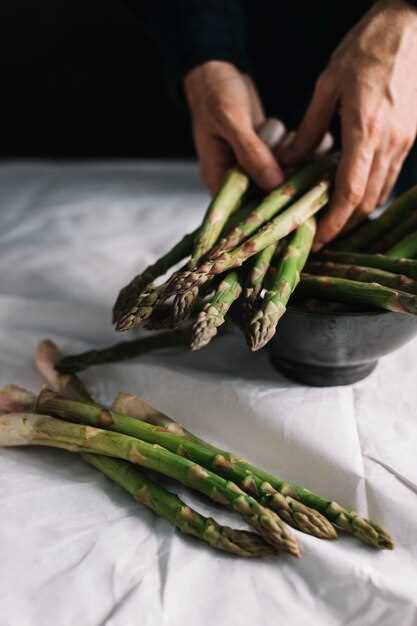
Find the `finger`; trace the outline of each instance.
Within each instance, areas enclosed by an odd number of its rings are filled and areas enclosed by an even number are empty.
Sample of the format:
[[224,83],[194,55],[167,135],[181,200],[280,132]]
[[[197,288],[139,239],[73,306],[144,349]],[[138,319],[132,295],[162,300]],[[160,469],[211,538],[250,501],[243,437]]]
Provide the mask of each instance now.
[[318,79],[313,96],[294,139],[281,154],[281,159],[287,164],[292,164],[297,162],[314,152],[319,145],[329,125],[335,109],[336,101],[336,93],[326,76],[325,78]]
[[200,175],[203,181],[213,195],[219,190],[229,168],[235,163],[233,152],[229,146],[221,139],[207,133],[199,127],[194,127],[194,140],[200,165]]
[[376,151],[374,157],[366,189],[362,201],[355,210],[349,221],[352,221],[355,226],[368,217],[378,205],[381,192],[386,180],[392,159],[389,154],[388,148],[384,146]]
[[382,206],[386,203],[394,187],[402,168],[405,159],[408,153],[407,152],[403,152],[393,159],[389,168],[385,182],[383,186],[378,200],[378,205]]
[[243,75],[244,80],[246,84],[248,92],[252,118],[253,123],[256,128],[262,124],[265,119],[265,115],[263,107],[256,87],[251,77],[247,75]]
[[367,186],[375,151],[374,143],[357,122],[350,109],[342,117],[342,154],[336,176],[334,191],[329,211],[319,223],[313,249],[316,251],[331,240],[340,232],[355,210],[362,202]]
[[274,156],[270,148],[260,139],[252,128],[247,127],[243,128],[233,129],[226,138],[231,144],[237,159],[243,169],[255,182],[260,188],[268,191],[279,185],[283,178],[283,173]]
[[339,233],[344,234],[353,229],[365,220],[374,210],[379,204],[379,200],[383,186],[386,180],[389,169],[389,163],[386,150],[379,150],[375,154],[370,173],[367,187],[362,202],[353,213]]

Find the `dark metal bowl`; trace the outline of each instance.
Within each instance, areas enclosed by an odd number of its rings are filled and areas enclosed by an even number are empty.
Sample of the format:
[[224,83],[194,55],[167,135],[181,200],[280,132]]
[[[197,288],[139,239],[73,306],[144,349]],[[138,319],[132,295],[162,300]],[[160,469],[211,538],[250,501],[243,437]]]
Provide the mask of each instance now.
[[297,306],[290,306],[280,321],[275,336],[269,344],[271,358],[275,367],[286,376],[304,384],[315,386],[330,386],[351,384],[368,376],[375,368],[379,358],[399,348],[417,335],[417,316],[381,311],[339,312],[312,312]]

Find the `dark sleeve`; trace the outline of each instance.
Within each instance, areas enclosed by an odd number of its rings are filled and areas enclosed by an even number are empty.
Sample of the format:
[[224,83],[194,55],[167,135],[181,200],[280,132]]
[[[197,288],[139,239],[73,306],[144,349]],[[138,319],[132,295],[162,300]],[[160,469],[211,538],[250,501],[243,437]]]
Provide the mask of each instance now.
[[144,2],[137,0],[125,0],[126,4],[144,21],[146,29],[156,41],[161,53],[167,79],[171,87],[179,95],[183,76],[194,67],[208,60],[223,60],[234,64],[243,71],[248,72],[250,63],[247,56],[246,37],[246,18],[244,0],[148,0]]

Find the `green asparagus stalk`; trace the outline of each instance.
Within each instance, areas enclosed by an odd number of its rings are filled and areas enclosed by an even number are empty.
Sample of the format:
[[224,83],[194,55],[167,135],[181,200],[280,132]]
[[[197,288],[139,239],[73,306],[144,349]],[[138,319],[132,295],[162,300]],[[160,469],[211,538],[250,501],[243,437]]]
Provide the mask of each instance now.
[[84,370],[92,366],[128,360],[133,359],[156,350],[171,348],[187,348],[189,341],[187,329],[180,329],[180,330],[165,332],[149,336],[141,337],[132,341],[122,342],[113,345],[99,350],[92,350],[77,354],[65,357],[61,360],[57,366],[58,371],[63,374],[68,373],[76,373]]
[[308,192],[286,210],[261,228],[255,234],[232,251],[224,253],[214,260],[205,261],[196,269],[177,273],[167,284],[165,292],[165,298],[174,293],[187,291],[192,287],[201,285],[215,276],[228,270],[240,266],[248,259],[268,246],[285,237],[327,204],[329,198],[330,178],[324,178]]
[[264,281],[270,267],[273,256],[276,254],[278,245],[276,244],[271,244],[253,257],[253,263],[247,277],[243,291],[243,295],[242,302],[244,311],[243,312],[244,316],[246,319],[250,317],[256,302],[261,292]]
[[405,237],[392,247],[385,253],[388,256],[394,258],[414,258],[417,254],[417,231],[414,231]]
[[331,245],[331,249],[355,252],[368,250],[371,245],[404,220],[408,219],[411,213],[415,211],[417,207],[417,185],[395,199],[387,209],[383,212],[381,216],[371,221],[360,227],[350,235],[342,238]]
[[[134,466],[124,461],[104,456],[86,453],[81,455],[84,460],[96,468],[131,494],[137,501],[150,508],[158,515],[166,519],[183,533],[192,535],[213,547],[242,557],[255,557],[268,555],[273,553],[272,549],[256,534],[219,525],[214,519],[205,517],[189,507],[175,495],[145,476]],[[74,375],[60,375],[55,366],[63,356],[57,346],[49,340],[45,340],[38,345],[35,357],[35,363],[40,373],[56,391],[62,391],[63,395],[70,399],[82,401],[91,396],[81,381]],[[22,392],[17,396],[18,404],[10,402],[13,412],[32,411],[36,403],[36,395],[26,392],[22,404]]]
[[[209,205],[201,225],[194,234],[189,265],[192,268],[209,250],[216,242],[224,229],[228,230],[236,224],[248,214],[246,207],[238,211],[249,187],[250,182],[248,176],[238,168],[233,168],[227,175],[222,186]],[[198,295],[198,289],[192,289],[185,295],[179,296],[174,303],[173,313],[174,323],[179,324],[187,318]],[[131,300],[137,300],[138,289],[134,284],[131,289],[127,288],[129,293],[137,296],[126,303],[122,300],[122,309],[131,309],[127,319],[125,314],[123,323],[119,323],[117,329],[122,330],[136,326],[142,322],[140,311],[135,312],[133,308],[138,307],[138,303]],[[258,134],[268,146],[274,147],[284,131],[284,127],[273,120],[268,120]],[[156,305],[156,300],[151,304]],[[149,306],[149,302],[145,303]]]
[[130,283],[121,290],[116,300],[113,310],[113,322],[118,330],[122,330],[131,326],[131,318],[135,319],[138,297],[143,293],[153,292],[153,283],[159,277],[164,275],[168,270],[190,254],[194,240],[198,232],[198,228],[196,230],[186,235],[165,254],[154,263],[149,266],[140,274],[134,277]]
[[220,326],[224,323],[226,315],[231,306],[241,293],[242,289],[238,273],[235,271],[231,271],[225,277],[218,286],[213,297],[208,300],[192,328],[191,343],[191,349],[194,351],[206,346],[217,333]]
[[413,278],[417,280],[417,260],[407,259],[398,259],[379,254],[353,253],[337,251],[327,249],[322,251],[313,258],[320,260],[351,265],[358,265],[375,268],[394,273],[403,274]]
[[317,275],[344,278],[365,283],[374,283],[413,294],[417,294],[417,281],[409,277],[402,274],[397,274],[378,269],[355,265],[351,265],[335,263],[331,261],[323,262],[316,261],[309,262],[306,268],[307,273]]
[[[304,512],[305,518],[310,520],[311,525],[315,525],[317,531],[309,530],[312,534],[324,538],[332,538],[331,527],[322,526],[322,535],[320,531],[321,518],[313,518],[309,511],[315,510],[338,527],[353,535],[366,543],[378,548],[393,549],[393,541],[387,532],[373,522],[359,516],[357,512],[345,508],[336,502],[332,501],[295,484],[286,481],[253,465],[231,453],[213,446],[196,437],[181,425],[151,407],[138,396],[121,393],[116,399],[113,405],[113,410],[147,421],[157,426],[193,439],[208,447],[227,461],[226,466],[235,473],[222,476],[233,476],[233,480],[243,486],[238,477],[238,472],[242,472],[250,485],[253,476],[283,496],[294,513],[297,506],[305,506]],[[297,527],[305,532],[309,532],[301,525],[301,519]]]
[[215,548],[242,557],[256,557],[272,555],[274,551],[257,534],[240,530],[235,530],[226,526],[221,526],[212,518],[205,517],[189,507],[175,495],[160,486],[146,477],[130,463],[97,454],[83,453],[82,458],[132,495],[134,499],[153,511],[159,516],[164,518],[184,534],[193,536]]
[[297,291],[301,296],[320,297],[327,299],[345,302],[349,304],[356,302],[373,306],[395,312],[417,314],[417,298],[415,295],[383,286],[376,283],[368,283],[358,282],[342,278],[337,278],[329,276],[315,276],[304,272],[301,277],[302,279]]
[[314,511],[310,510],[296,502],[288,501],[268,485],[234,464],[231,458],[226,458],[220,451],[195,437],[156,425],[94,405],[69,401],[48,390],[43,390],[37,399],[36,412],[47,414],[97,427],[102,427],[134,437],[154,445],[158,445],[190,460],[234,483],[256,499],[264,506],[274,511],[287,522],[303,531],[324,538],[333,538],[335,534],[325,519]]
[[192,255],[190,265],[194,266],[200,259],[214,244],[217,240],[230,215],[239,207],[243,197],[249,186],[249,177],[237,168],[230,170],[225,179],[222,186],[209,205],[198,234],[195,241]]
[[274,336],[278,322],[286,310],[288,300],[300,281],[300,274],[306,262],[311,249],[316,231],[316,219],[312,216],[296,230],[290,241],[278,268],[278,271],[270,287],[266,292],[261,305],[255,312],[249,326],[248,333],[248,341],[252,351],[258,350],[265,346]]
[[415,230],[417,227],[417,210],[414,210],[408,218],[403,220],[395,227],[388,232],[371,247],[371,252],[375,253],[384,253],[400,241],[408,234]]
[[257,530],[265,540],[277,551],[286,551],[295,556],[300,556],[298,544],[278,516],[272,511],[262,506],[253,498],[245,493],[235,484],[222,478],[197,464],[158,445],[153,445],[130,436],[93,427],[75,424],[44,415],[28,414],[8,414],[0,417],[0,446],[41,445],[60,448],[75,452],[88,452],[122,459],[173,478],[183,484],[204,494],[216,502],[228,505],[231,509],[239,513],[247,523]]
[[[172,315],[173,319],[173,326],[175,327],[187,320],[194,307],[199,294],[199,287],[194,287],[189,290],[175,296],[173,303]],[[232,230],[244,219],[251,213],[257,204],[257,200],[250,200],[241,209],[234,211],[228,219],[222,231],[225,235]],[[197,252],[196,249],[189,264],[190,268],[207,253],[209,249],[205,247],[211,242],[207,239],[205,243],[201,242],[198,243],[199,248]]]
[[[207,253],[217,241],[229,219],[231,215],[236,214],[236,210],[249,186],[249,177],[237,167],[229,171],[220,190],[213,199],[208,208],[195,242],[190,263],[190,267],[194,267]],[[285,127],[280,121],[270,118],[261,127],[258,133],[261,140],[272,149],[276,147],[285,133]]]
[[[180,261],[191,254],[193,247],[193,243],[199,232],[199,227],[191,233],[187,235],[167,253],[141,274],[135,277],[120,293],[115,305],[114,322],[116,326],[116,330],[123,331],[138,327],[151,318],[163,298],[164,284],[156,286],[152,283]],[[257,203],[257,199],[249,199],[244,206],[231,215],[225,226],[226,233],[249,214]],[[193,306],[198,289],[181,300],[183,301],[175,306],[173,323],[178,315],[178,322],[186,318]],[[151,277],[153,282],[148,282]]]
[[314,161],[293,175],[265,198],[257,208],[256,208],[214,247],[209,253],[209,259],[212,260],[233,249],[245,239],[254,233],[261,226],[268,222],[278,213],[288,206],[298,197],[307,190],[322,177],[325,172],[332,169],[337,161],[338,155],[333,154]]
[[[132,464],[122,460],[97,454],[81,453],[81,457],[131,494],[135,500],[150,509],[158,515],[166,519],[183,533],[194,536],[214,548],[242,557],[259,557],[273,555],[275,550],[269,545],[257,534],[220,525],[212,518],[205,517],[194,510],[173,494],[147,477]],[[23,413],[24,420],[31,414]]]

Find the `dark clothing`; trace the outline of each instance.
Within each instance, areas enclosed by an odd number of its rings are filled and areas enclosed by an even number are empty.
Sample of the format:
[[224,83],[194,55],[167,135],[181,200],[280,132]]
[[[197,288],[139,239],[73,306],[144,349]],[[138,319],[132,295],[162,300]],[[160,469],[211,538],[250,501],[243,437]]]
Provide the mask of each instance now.
[[[147,0],[141,6],[141,15],[149,31],[158,42],[165,68],[167,80],[177,97],[182,97],[182,78],[192,68],[208,60],[223,60],[235,64],[239,69],[252,75],[258,87],[267,114],[281,118],[288,128],[296,128],[310,100],[316,80],[327,64],[329,58],[344,36],[372,5],[372,0],[327,1],[311,2],[299,0]],[[138,13],[138,0],[126,0],[130,7]],[[337,125],[331,128],[337,137]],[[413,0],[412,4],[417,5],[417,0]]]
[[[150,0],[142,5],[143,15],[148,29],[157,41],[161,52],[169,84],[178,96],[181,92],[182,77],[192,68],[207,60],[224,60],[233,63],[240,69],[251,74],[256,81],[268,113],[273,113],[284,118],[290,126],[294,126],[308,102],[317,77],[326,64],[329,57],[344,35],[372,4],[369,0],[342,2],[308,2],[300,0],[283,1],[271,0]],[[130,6],[137,9],[137,0],[128,0]]]

